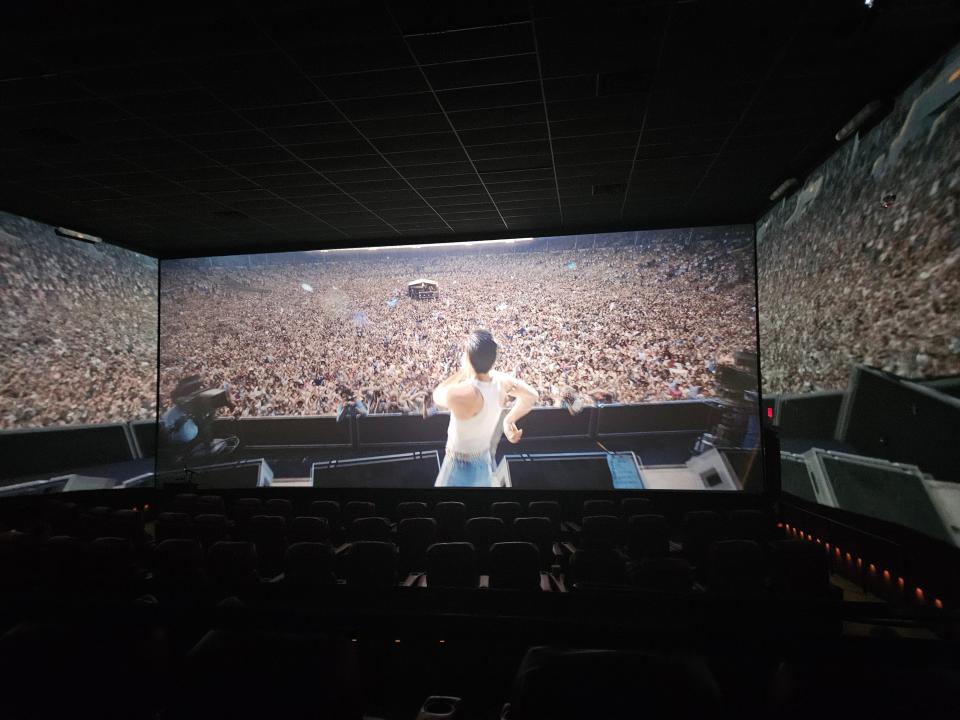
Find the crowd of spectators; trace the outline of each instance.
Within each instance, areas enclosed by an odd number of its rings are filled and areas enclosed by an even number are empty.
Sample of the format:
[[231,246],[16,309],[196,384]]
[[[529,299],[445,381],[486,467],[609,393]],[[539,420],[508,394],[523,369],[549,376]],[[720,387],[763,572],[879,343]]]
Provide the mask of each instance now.
[[812,175],[804,187],[820,189],[799,213],[793,197],[776,206],[758,225],[758,262],[762,374],[765,393],[797,393],[845,388],[854,365],[862,363],[911,378],[960,374],[960,109],[957,102],[935,107],[921,129],[907,128],[915,137],[896,154],[890,151],[905,123],[918,123],[918,111],[908,118],[911,105],[938,75],[931,73],[911,88],[897,103],[891,114],[863,138],[852,139]]
[[94,424],[154,418],[156,406],[157,302],[157,261],[107,244],[91,245],[57,237],[52,227],[0,211],[0,429],[77,424]]
[[[500,345],[497,367],[537,386],[543,404],[582,405],[597,401],[639,402],[713,396],[717,365],[731,361],[734,351],[756,348],[752,246],[749,235],[738,240],[652,241],[629,247],[527,252],[521,245],[456,252],[376,250],[363,255],[328,253],[254,266],[212,266],[204,261],[179,261],[163,268],[161,348],[161,402],[165,407],[178,380],[197,373],[211,386],[228,386],[234,398],[236,416],[329,414],[351,396],[364,402],[370,412],[429,412],[431,390],[458,366],[462,340],[475,327],[489,327]],[[439,282],[438,300],[408,298],[405,284],[422,276]]]

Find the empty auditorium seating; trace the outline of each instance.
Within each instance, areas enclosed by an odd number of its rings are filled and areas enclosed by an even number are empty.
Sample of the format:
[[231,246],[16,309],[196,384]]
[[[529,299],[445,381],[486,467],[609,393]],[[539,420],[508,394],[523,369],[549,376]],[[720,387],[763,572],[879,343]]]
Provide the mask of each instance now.
[[474,546],[477,556],[477,562],[481,573],[489,572],[489,550],[493,544],[507,540],[506,530],[503,522],[500,518],[488,517],[474,517],[467,521],[465,531],[466,540]]
[[398,580],[397,549],[391,542],[358,541],[350,544],[345,553],[345,578],[348,586],[360,588],[388,588],[396,586]]
[[396,516],[398,520],[410,518],[420,518],[429,516],[429,510],[427,504],[423,502],[401,502],[397,504],[396,512]]
[[253,542],[241,541],[220,541],[211,546],[207,553],[207,574],[218,590],[225,593],[243,592],[259,581],[257,549]]
[[623,518],[627,519],[634,515],[651,514],[653,505],[651,500],[644,498],[631,497],[625,498],[620,502],[620,513]]
[[660,515],[634,515],[628,518],[627,531],[627,547],[630,557],[637,561],[653,558],[664,557],[669,553],[669,537],[670,529],[666,518]]
[[266,576],[275,575],[281,572],[284,553],[286,549],[286,520],[280,515],[255,515],[250,522],[250,538],[256,547],[261,574]]
[[476,553],[473,545],[467,542],[448,542],[434,544],[428,548],[426,558],[426,586],[432,588],[461,588],[466,589],[478,587],[479,579],[479,573]]
[[722,517],[715,511],[689,511],[684,516],[682,528],[682,539],[684,555],[696,566],[705,564],[711,544],[722,538],[723,526]]
[[136,510],[128,509],[118,509],[113,512],[107,521],[105,531],[107,535],[126,539],[136,548],[141,548],[145,545],[147,540],[141,515]]
[[432,518],[424,517],[402,518],[397,527],[397,543],[399,551],[399,567],[401,575],[406,575],[412,572],[422,572],[426,570],[426,550],[434,543],[437,534],[436,521]]
[[726,527],[725,536],[730,539],[752,540],[762,544],[767,542],[771,539],[774,528],[774,524],[768,515],[760,510],[746,509],[738,509],[730,512],[729,518]]
[[376,507],[373,502],[363,501],[350,501],[344,506],[343,520],[348,527],[352,521],[359,518],[372,517],[376,516]]
[[330,524],[325,517],[298,516],[293,519],[288,528],[287,537],[289,543],[308,542],[329,542],[331,538]]
[[197,540],[189,539],[168,539],[159,543],[153,550],[153,591],[184,591],[198,588],[204,582],[206,575],[204,571],[203,549]]
[[270,498],[264,505],[263,510],[263,514],[280,516],[289,521],[293,516],[293,506],[290,500],[282,498]]
[[500,518],[504,523],[505,527],[509,530],[514,520],[522,514],[522,507],[520,503],[509,501],[493,502],[490,507],[490,516]]
[[631,583],[634,587],[647,591],[651,591],[675,593],[687,593],[691,591],[694,581],[693,567],[687,559],[680,557],[653,557],[634,564],[629,570]]
[[239,498],[234,501],[231,509],[231,513],[234,524],[234,534],[236,538],[248,538],[250,522],[253,516],[262,514],[262,503],[259,498]]
[[174,497],[172,505],[172,511],[177,512],[184,513],[191,516],[200,511],[200,507],[199,496],[194,493],[179,493]]
[[41,545],[37,556],[39,581],[42,585],[55,590],[64,590],[79,586],[85,574],[86,567],[86,546],[84,542],[77,538],[70,536],[52,536]]
[[434,516],[437,521],[437,538],[442,541],[460,541],[464,539],[467,514],[465,505],[460,502],[445,502],[437,502],[434,508]]
[[549,519],[553,527],[556,534],[559,534],[561,529],[561,511],[559,503],[555,501],[531,501],[528,505],[527,515],[533,517],[545,517]]
[[84,578],[90,587],[100,590],[107,588],[118,588],[130,581],[136,569],[133,548],[129,541],[123,538],[101,537],[90,542],[86,552],[87,568]]
[[618,512],[617,504],[611,500],[588,500],[583,503],[581,515],[581,519],[591,516],[616,516]]
[[318,542],[297,542],[290,545],[286,550],[284,558],[284,573],[283,577],[285,585],[294,589],[314,589],[322,587],[328,587],[336,584],[336,577],[334,573],[334,557],[332,548],[328,543]]
[[339,527],[341,523],[341,512],[340,505],[337,501],[323,500],[311,501],[310,508],[310,515],[327,519],[332,531],[336,531]]
[[771,564],[771,590],[785,598],[813,598],[827,596],[831,592],[829,560],[821,545],[801,540],[783,540],[776,543]]
[[381,517],[365,517],[355,518],[350,525],[350,539],[353,541],[361,540],[383,542],[390,542],[391,524],[389,519]]
[[204,548],[208,548],[214,543],[219,541],[228,539],[228,522],[226,517],[221,514],[205,513],[194,516],[193,521],[196,536]]
[[202,495],[197,500],[198,513],[211,514],[226,515],[226,508],[225,503],[222,497],[218,495]]
[[493,589],[534,590],[541,590],[540,556],[536,546],[526,542],[501,542],[493,545],[489,552],[489,587]]
[[725,540],[716,542],[710,547],[707,586],[713,592],[745,594],[758,593],[764,588],[765,568],[763,553],[759,544],[752,540]]
[[623,523],[619,517],[612,515],[591,515],[583,517],[580,539],[580,546],[592,548],[601,547],[612,547],[624,545],[624,536]]
[[181,512],[163,512],[158,515],[156,519],[154,532],[156,541],[160,542],[167,539],[180,538],[192,538],[196,537],[196,531],[192,519],[188,514]]
[[555,529],[549,518],[543,517],[517,517],[513,523],[513,535],[515,540],[530,543],[536,546],[539,552],[541,567],[548,568],[553,564],[555,558],[554,546],[557,536]]

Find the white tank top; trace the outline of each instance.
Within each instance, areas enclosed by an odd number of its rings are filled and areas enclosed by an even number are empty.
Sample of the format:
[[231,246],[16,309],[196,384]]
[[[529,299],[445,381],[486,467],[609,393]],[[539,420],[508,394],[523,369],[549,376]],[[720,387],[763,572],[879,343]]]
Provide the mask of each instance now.
[[446,450],[447,454],[459,459],[474,459],[490,453],[492,439],[501,415],[501,389],[498,379],[494,376],[491,380],[484,382],[473,379],[472,384],[482,395],[483,405],[476,415],[464,420],[458,419],[451,411]]

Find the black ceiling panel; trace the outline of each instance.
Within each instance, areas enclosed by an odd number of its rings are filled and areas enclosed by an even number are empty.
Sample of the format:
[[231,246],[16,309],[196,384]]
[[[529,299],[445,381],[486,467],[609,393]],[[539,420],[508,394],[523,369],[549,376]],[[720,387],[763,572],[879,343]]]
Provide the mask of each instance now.
[[453,3],[449,1],[312,4],[291,0],[250,9],[197,3],[186,12],[167,7],[64,5],[53,15],[30,3],[11,7],[4,20],[4,42],[0,54],[0,209],[99,234],[114,242],[166,257],[369,242],[409,242],[752,221],[768,207],[767,196],[785,177],[802,176],[837,147],[832,135],[865,103],[890,99],[960,37],[960,10],[955,3],[842,0],[826,3],[773,3],[760,0],[627,0]]

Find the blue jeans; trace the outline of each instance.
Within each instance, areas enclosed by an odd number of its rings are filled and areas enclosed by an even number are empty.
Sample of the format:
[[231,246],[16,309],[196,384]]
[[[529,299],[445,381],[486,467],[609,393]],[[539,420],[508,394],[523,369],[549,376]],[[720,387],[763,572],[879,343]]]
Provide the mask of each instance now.
[[493,470],[489,456],[485,456],[470,460],[455,459],[448,454],[444,460],[434,486],[440,487],[444,486],[467,487],[490,487],[494,485]]

